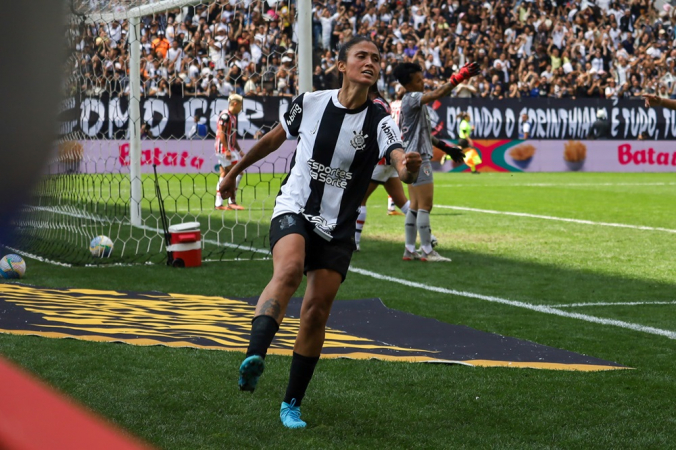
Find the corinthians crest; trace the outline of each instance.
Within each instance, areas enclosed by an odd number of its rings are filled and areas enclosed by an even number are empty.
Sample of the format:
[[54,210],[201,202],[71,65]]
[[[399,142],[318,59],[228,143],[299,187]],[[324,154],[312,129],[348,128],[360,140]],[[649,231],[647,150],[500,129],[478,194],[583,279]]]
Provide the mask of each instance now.
[[355,136],[351,139],[350,144],[356,151],[359,151],[364,150],[365,146],[365,141],[368,136],[363,134],[363,130],[358,131],[360,132],[354,131],[353,130],[354,135]]

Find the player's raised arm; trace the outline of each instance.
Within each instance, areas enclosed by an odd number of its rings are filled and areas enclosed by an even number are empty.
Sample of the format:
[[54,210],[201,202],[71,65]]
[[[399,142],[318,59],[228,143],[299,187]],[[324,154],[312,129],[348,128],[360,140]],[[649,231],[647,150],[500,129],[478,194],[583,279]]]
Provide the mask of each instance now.
[[282,126],[278,124],[274,129],[262,137],[242,158],[230,171],[223,180],[219,188],[222,197],[234,199],[236,190],[235,186],[236,182],[236,177],[243,172],[250,166],[256,162],[264,158],[279,148],[286,139],[286,132]]
[[479,65],[474,62],[465,64],[457,73],[455,73],[451,76],[449,82],[430,92],[423,94],[420,101],[421,104],[426,104],[432,102],[449,95],[456,86],[464,81],[473,77],[479,73],[480,69]]

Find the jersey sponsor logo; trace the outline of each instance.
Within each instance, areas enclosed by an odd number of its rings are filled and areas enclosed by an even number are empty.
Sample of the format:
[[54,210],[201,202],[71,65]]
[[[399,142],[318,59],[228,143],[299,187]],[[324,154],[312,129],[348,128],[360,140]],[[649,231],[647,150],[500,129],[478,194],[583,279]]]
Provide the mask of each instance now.
[[360,132],[354,131],[353,130],[354,136],[350,142],[350,145],[357,151],[363,151],[366,145],[366,138],[368,138],[368,135],[364,135],[362,130],[358,131]]
[[311,178],[324,183],[328,185],[337,187],[342,189],[346,189],[348,181],[352,179],[352,173],[343,170],[339,168],[333,168],[329,166],[326,166],[319,162],[313,159],[309,159],[308,164],[310,171]]
[[386,145],[388,146],[397,142],[398,140],[394,131],[387,122],[383,122],[381,125],[381,129],[383,132],[387,137],[387,141]]
[[302,111],[301,107],[296,103],[294,103],[290,111],[289,112],[289,116],[286,122],[287,126],[291,126],[296,117],[296,115]]

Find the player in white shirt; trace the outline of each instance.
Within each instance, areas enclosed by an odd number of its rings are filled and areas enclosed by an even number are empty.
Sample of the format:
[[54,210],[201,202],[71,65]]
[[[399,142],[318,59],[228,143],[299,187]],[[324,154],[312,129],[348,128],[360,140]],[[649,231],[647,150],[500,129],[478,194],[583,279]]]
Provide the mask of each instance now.
[[355,221],[358,207],[366,191],[375,165],[384,156],[396,168],[402,181],[410,184],[417,179],[421,162],[420,153],[404,153],[399,130],[391,117],[368,99],[368,88],[378,80],[380,68],[380,54],[376,45],[367,38],[358,36],[344,44],[338,53],[337,68],[343,78],[342,89],[305,93],[294,99],[278,126],[261,138],[225,178],[220,186],[223,197],[235,196],[235,178],[249,166],[278,149],[287,138],[299,139],[290,170],[277,196],[271,222],[270,240],[273,262],[273,277],[260,296],[255,311],[247,355],[240,367],[239,388],[245,391],[253,391],[264,368],[265,355],[284,317],[289,300],[307,274],[307,284],[301,309],[300,326],[295,342],[288,386],[280,411],[280,419],[286,428],[303,428],[307,425],[300,417],[300,405],[310,382],[324,342],[326,325],[334,298],[347,273],[354,247]]

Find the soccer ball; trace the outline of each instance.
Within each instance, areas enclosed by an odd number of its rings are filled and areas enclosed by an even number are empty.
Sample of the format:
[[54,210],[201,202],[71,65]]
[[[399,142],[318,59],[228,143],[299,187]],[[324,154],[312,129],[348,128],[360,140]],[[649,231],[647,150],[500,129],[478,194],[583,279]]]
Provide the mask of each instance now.
[[24,260],[19,256],[15,254],[10,254],[3,257],[0,261],[0,273],[2,278],[9,279],[16,279],[21,278],[24,276],[26,269],[26,265]]
[[113,241],[106,236],[101,235],[96,237],[91,241],[89,249],[93,257],[108,257],[112,253],[113,247]]

